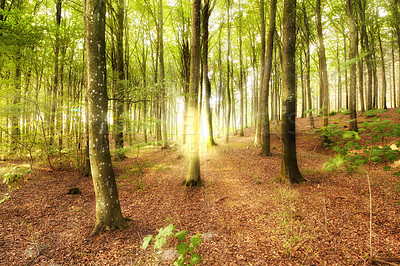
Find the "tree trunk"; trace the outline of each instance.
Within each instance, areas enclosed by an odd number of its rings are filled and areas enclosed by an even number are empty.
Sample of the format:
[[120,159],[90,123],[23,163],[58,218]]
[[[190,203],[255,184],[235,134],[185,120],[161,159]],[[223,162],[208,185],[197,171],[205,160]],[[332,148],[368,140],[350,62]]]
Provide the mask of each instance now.
[[350,43],[349,60],[351,60],[350,71],[349,105],[350,119],[350,123],[349,130],[354,131],[358,131],[357,123],[356,102],[356,88],[357,84],[356,79],[356,66],[355,62],[357,54],[357,38],[356,27],[353,10],[353,0],[347,0],[347,6],[349,19],[350,29]]
[[105,22],[106,4],[105,0],[87,0],[85,4],[85,16],[86,20],[85,39],[87,55],[86,67],[88,76],[87,83],[89,122],[90,164],[91,162],[93,181],[96,199],[96,222],[92,235],[97,234],[105,229],[114,229],[118,228],[123,229],[127,227],[127,222],[123,217],[121,212],[114,172],[112,166],[109,148],[107,117],[108,98],[107,95],[106,79],[105,32]]
[[[124,113],[125,86],[124,85],[125,76],[124,61],[124,49],[123,45],[124,31],[124,0],[118,0],[117,6],[116,23],[116,32],[114,33],[116,38],[116,46],[115,65],[116,77],[115,98],[117,99],[115,103],[115,119],[114,123],[116,132],[115,137],[115,148],[120,149],[124,147],[124,123],[123,119]],[[116,155],[118,160],[125,158],[125,154],[118,152]]]
[[[303,2],[303,20],[305,27],[305,35],[306,48],[305,52],[306,76],[305,81],[306,79],[306,87],[307,93],[308,109],[313,109],[312,108],[312,100],[310,70],[311,66],[310,61],[310,34],[309,19],[307,13],[305,4]],[[314,120],[312,111],[310,110],[309,115],[311,128],[315,128]]]
[[201,30],[200,28],[201,20],[200,16],[201,12],[201,0],[193,0],[192,5],[192,23],[191,46],[190,77],[190,88],[188,122],[187,131],[188,129],[187,136],[190,138],[188,142],[188,157],[189,161],[188,168],[188,173],[184,182],[184,185],[192,187],[201,185],[200,168],[199,145],[198,97],[200,68],[201,48],[200,40]]
[[261,98],[261,118],[260,123],[262,131],[262,139],[261,143],[262,147],[260,155],[265,156],[271,156],[272,154],[270,150],[270,134],[269,111],[269,90],[271,73],[272,69],[273,49],[274,36],[275,28],[275,23],[277,0],[270,0],[270,10],[268,34],[267,38],[266,47],[266,53],[265,66],[263,80],[261,88],[262,93]]
[[204,3],[202,17],[203,21],[202,25],[203,29],[203,37],[202,35],[203,41],[202,40],[203,48],[203,82],[205,89],[205,111],[207,123],[208,132],[207,143],[208,146],[215,146],[216,144],[214,140],[213,134],[212,115],[210,103],[211,93],[211,86],[210,81],[208,75],[208,57],[209,35],[208,27],[209,25],[209,19],[211,12],[209,0],[204,0]]
[[282,182],[299,183],[305,181],[299,170],[297,162],[296,145],[296,129],[295,125],[296,111],[296,75],[295,71],[296,33],[296,0],[284,0],[283,15],[283,50],[282,71],[283,75],[282,86],[282,121],[281,125],[282,145],[282,151],[281,168],[278,180]]
[[[399,78],[398,81],[399,81],[398,85],[398,89],[399,95],[395,97],[397,97],[397,102],[395,99],[395,104],[396,106],[400,106],[400,24],[399,3],[399,1],[397,0],[393,0],[393,7],[392,7],[394,18],[394,24],[395,32],[397,36],[398,50],[398,58],[399,62],[398,73]],[[396,92],[393,93],[396,95]]]
[[[394,40],[391,44],[392,62],[392,90],[393,94],[392,96],[393,98],[392,107],[396,107],[397,106],[396,95],[396,79],[395,62],[394,44]],[[393,38],[393,35],[392,36]]]
[[159,0],[159,17],[158,22],[159,32],[158,36],[159,48],[159,56],[160,64],[159,62],[160,74],[160,97],[161,95],[160,102],[161,122],[162,142],[162,149],[168,148],[168,144],[167,123],[166,105],[165,80],[164,56],[163,27],[164,29],[163,12],[163,0]]
[[263,109],[262,111],[262,88],[262,84],[264,75],[265,65],[265,39],[266,35],[265,16],[265,5],[264,0],[259,0],[260,19],[261,29],[260,33],[261,41],[261,53],[260,55],[261,59],[260,70],[260,74],[259,78],[260,78],[258,94],[257,109],[256,122],[256,126],[255,141],[254,145],[256,146],[260,146],[262,141],[262,127],[261,122]]
[[226,124],[225,139],[225,143],[229,143],[229,131],[230,127],[231,111],[232,104],[231,100],[230,89],[230,51],[231,47],[230,38],[231,31],[230,16],[230,1],[232,0],[227,0],[227,8],[228,38],[227,43],[228,41],[227,58],[227,99],[228,103],[227,107]]
[[323,99],[322,103],[323,113],[323,125],[324,127],[328,126],[329,103],[329,88],[327,68],[326,57],[325,52],[325,48],[323,40],[322,24],[321,19],[321,0],[317,0],[316,6],[317,20],[317,30],[319,42],[320,65],[319,70],[320,68],[320,77],[322,77],[322,82],[321,82],[323,89],[322,88],[323,94]]
[[51,111],[50,118],[50,145],[54,145],[54,137],[56,133],[56,125],[57,121],[56,120],[57,104],[59,84],[59,62],[60,40],[60,36],[61,12],[61,8],[62,0],[57,0],[56,5],[56,30],[55,35],[54,58],[54,73],[52,85]]
[[244,124],[244,101],[243,96],[244,98],[243,87],[243,66],[242,43],[243,43],[242,36],[242,19],[243,13],[241,4],[240,0],[239,1],[239,13],[240,11],[239,18],[239,63],[240,71],[239,82],[240,102],[240,117],[239,134],[241,137],[245,135],[243,130]]

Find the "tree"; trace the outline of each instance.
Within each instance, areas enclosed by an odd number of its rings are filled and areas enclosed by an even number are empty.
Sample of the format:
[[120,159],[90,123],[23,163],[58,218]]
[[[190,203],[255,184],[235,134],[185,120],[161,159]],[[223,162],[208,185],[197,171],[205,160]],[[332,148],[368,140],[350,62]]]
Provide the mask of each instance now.
[[350,73],[349,104],[350,120],[350,125],[349,130],[354,131],[358,130],[357,126],[356,101],[356,68],[357,44],[357,38],[356,27],[353,10],[353,0],[347,0],[347,5],[350,27],[350,48],[349,52],[350,66]]
[[[125,91],[126,89],[124,84],[125,82],[124,55],[124,48],[123,44],[124,32],[124,12],[125,7],[124,0],[118,0],[117,5],[117,10],[115,16],[115,31],[111,34],[115,34],[116,43],[115,60],[115,67],[116,83],[115,94],[116,98],[115,107],[114,121],[115,127],[115,148],[119,149],[123,148],[124,144],[124,120],[123,122],[124,109]],[[118,160],[122,159],[126,156],[122,153],[117,153]]]
[[210,6],[210,0],[204,0],[204,3],[202,15],[203,23],[202,22],[203,33],[202,38],[203,52],[202,57],[203,55],[203,82],[205,90],[205,110],[207,123],[208,133],[207,145],[211,146],[215,146],[216,144],[214,140],[213,134],[212,115],[210,104],[211,92],[211,86],[208,74],[208,58],[209,36],[209,29],[208,31],[209,23],[209,18],[213,9]]
[[260,122],[262,133],[262,139],[261,143],[262,147],[260,154],[264,156],[271,156],[272,154],[270,150],[270,134],[269,111],[269,93],[270,79],[272,67],[273,47],[274,36],[275,28],[275,21],[277,1],[275,0],[270,0],[270,11],[268,33],[266,44],[266,57],[265,62],[264,75],[262,79],[261,94],[261,118]]
[[258,105],[257,109],[256,120],[255,126],[256,126],[255,140],[254,145],[257,146],[261,145],[262,131],[261,121],[262,117],[262,91],[261,89],[264,75],[265,67],[265,38],[266,34],[265,17],[265,5],[264,0],[259,0],[260,22],[261,30],[260,34],[261,40],[261,53],[260,76],[260,84],[258,92],[258,101],[254,104]]
[[284,0],[283,15],[283,42],[282,65],[282,122],[281,126],[282,146],[282,151],[281,168],[278,180],[282,182],[299,183],[306,181],[300,172],[297,164],[296,143],[296,128],[295,124],[296,110],[296,75],[295,71],[296,31],[296,0]]
[[320,73],[320,77],[322,78],[322,82],[320,82],[322,86],[321,92],[323,100],[322,103],[323,113],[324,123],[323,121],[323,126],[328,126],[329,101],[329,88],[327,68],[325,49],[323,38],[322,26],[321,17],[321,0],[317,0],[316,6],[317,20],[317,31],[319,43],[320,67],[319,65]]
[[198,98],[199,81],[200,71],[201,46],[200,42],[201,6],[201,0],[192,0],[191,37],[191,47],[190,51],[191,55],[190,66],[190,78],[188,115],[186,131],[187,130],[186,134],[189,139],[188,142],[189,163],[188,168],[188,173],[184,182],[185,185],[191,187],[201,185],[200,168],[199,145],[199,131]]
[[[226,93],[227,101],[227,111],[226,120],[225,139],[225,143],[228,143],[229,139],[230,121],[231,117],[232,103],[230,88],[231,70],[231,65],[230,61],[231,53],[231,25],[230,18],[231,0],[227,0],[227,47],[228,45],[227,54],[227,79],[226,84],[227,90],[226,88],[227,95]],[[233,94],[232,97],[233,99]]]
[[114,172],[112,167],[108,136],[107,115],[108,100],[106,82],[105,33],[105,22],[106,0],[86,0],[85,7],[85,18],[86,22],[85,39],[87,55],[86,57],[88,96],[89,127],[90,161],[96,199],[96,220],[94,229],[92,235],[97,234],[108,227],[112,230],[118,228],[123,229],[127,227],[127,223],[121,212]]

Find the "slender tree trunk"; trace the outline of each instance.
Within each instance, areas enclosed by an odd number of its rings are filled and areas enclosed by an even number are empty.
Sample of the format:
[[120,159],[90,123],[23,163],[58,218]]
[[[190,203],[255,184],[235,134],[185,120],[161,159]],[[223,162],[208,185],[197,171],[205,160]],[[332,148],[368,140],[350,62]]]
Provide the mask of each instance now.
[[296,74],[295,68],[296,34],[296,0],[284,0],[283,15],[283,50],[282,71],[283,75],[282,86],[282,121],[281,125],[282,145],[282,151],[281,168],[278,180],[282,182],[299,183],[306,181],[299,171],[297,162],[296,143],[296,128],[295,124],[296,112]]
[[210,81],[208,75],[208,55],[209,33],[208,29],[209,25],[209,19],[211,12],[209,0],[204,0],[204,3],[202,17],[203,21],[202,25],[203,29],[203,37],[202,35],[203,41],[202,40],[203,48],[203,81],[205,89],[205,111],[207,123],[208,132],[207,145],[210,146],[215,146],[216,144],[214,140],[213,133],[212,115],[210,103],[211,93],[211,86]]
[[[306,78],[305,76],[307,94],[308,108],[309,110],[312,109],[312,98],[311,85],[310,70],[311,66],[310,61],[310,34],[309,19],[307,13],[305,4],[303,2],[303,22],[305,26],[305,42],[306,47],[305,52],[305,60],[306,74]],[[309,112],[310,124],[311,128],[315,128],[314,120],[312,111]]]
[[162,141],[162,149],[168,148],[168,143],[167,124],[166,105],[165,80],[164,56],[164,50],[163,33],[164,29],[163,12],[163,0],[159,0],[158,5],[159,3],[159,11],[158,16],[159,14],[158,24],[159,32],[158,36],[159,48],[159,57],[160,63],[159,61],[160,75],[160,97],[161,95],[160,102],[161,121]]
[[230,8],[231,6],[230,1],[232,0],[227,0],[227,11],[228,31],[228,38],[227,43],[228,41],[227,58],[227,91],[227,100],[228,102],[227,107],[226,124],[225,139],[225,143],[229,143],[229,136],[230,124],[232,105],[230,91],[230,54],[231,44],[230,37],[231,33],[230,12]]
[[239,1],[239,8],[240,12],[239,17],[239,57],[240,71],[239,82],[240,102],[240,117],[239,134],[241,137],[244,136],[243,128],[244,126],[244,101],[243,96],[244,98],[243,87],[243,64],[242,45],[242,41],[243,43],[242,36],[242,17],[243,15],[242,8],[240,0]]
[[337,93],[338,99],[337,104],[337,108],[338,112],[343,106],[342,105],[342,87],[343,89],[342,82],[342,78],[341,65],[339,45],[339,43],[340,41],[338,37],[337,42],[337,62],[338,80],[338,89]]
[[269,90],[271,73],[272,69],[273,49],[274,38],[275,26],[275,21],[277,1],[275,0],[270,0],[270,10],[268,34],[267,38],[266,47],[266,53],[265,66],[263,80],[261,88],[262,94],[261,100],[261,118],[260,123],[262,131],[262,144],[261,155],[266,156],[271,156],[272,154],[270,150],[270,133],[269,110]]
[[[396,107],[397,106],[396,95],[396,79],[395,62],[394,44],[394,40],[391,44],[392,62],[392,84],[393,98],[392,107]],[[393,38],[393,33],[392,36]]]
[[[350,66],[350,78],[349,101],[350,123],[349,130],[354,131],[358,131],[357,123],[356,102],[356,67],[355,62],[352,62]],[[353,0],[347,0],[347,6],[349,19],[350,29],[350,43],[349,60],[355,60],[357,55],[357,44],[356,27],[353,10]]]
[[20,48],[17,48],[15,63],[15,77],[14,82],[15,82],[14,86],[15,90],[12,103],[14,108],[14,110],[12,114],[11,115],[11,150],[14,151],[17,149],[18,143],[19,138],[20,140],[21,134],[21,130],[19,121],[21,113],[20,107],[21,101],[21,88],[22,84],[21,65],[21,55]]
[[187,135],[190,139],[188,143],[189,160],[188,171],[184,184],[191,187],[201,185],[200,170],[199,143],[198,99],[197,97],[199,88],[200,61],[201,55],[200,39],[201,31],[200,27],[201,21],[200,15],[201,11],[201,0],[192,0],[192,28],[191,43],[190,80],[189,112]]
[[265,38],[266,34],[265,17],[265,11],[264,4],[265,6],[264,0],[259,0],[260,9],[260,16],[261,30],[260,34],[261,40],[261,53],[260,58],[261,56],[260,73],[260,78],[258,94],[258,100],[257,104],[258,106],[257,108],[256,125],[255,141],[254,145],[256,146],[260,146],[262,141],[262,127],[261,122],[263,109],[262,111],[262,88],[262,84],[264,75],[265,65]]
[[[393,0],[393,9],[392,7],[395,22],[394,23],[395,32],[397,36],[398,50],[398,58],[399,62],[398,73],[398,91],[399,95],[395,97],[397,97],[397,102],[395,98],[395,104],[396,106],[400,106],[400,22],[399,5],[399,1],[397,0]],[[396,92],[393,93],[396,95]]]
[[317,30],[319,42],[320,64],[321,64],[319,68],[320,70],[320,76],[322,77],[323,97],[322,105],[323,111],[323,125],[324,127],[328,126],[329,103],[329,88],[327,68],[326,57],[325,52],[325,48],[323,40],[322,24],[321,19],[321,0],[317,0],[316,8],[317,18]]
[[56,129],[57,123],[56,119],[57,105],[57,100],[59,85],[59,62],[60,40],[60,34],[61,14],[61,10],[62,0],[57,0],[56,5],[56,32],[55,36],[54,57],[54,73],[52,85],[52,97],[50,121],[51,125],[50,126],[50,145],[54,145],[54,137],[56,133]]
[[109,147],[107,117],[108,97],[107,98],[106,78],[105,33],[106,5],[105,0],[86,0],[85,5],[85,12],[86,26],[85,33],[87,57],[86,65],[88,77],[87,82],[88,89],[89,135],[90,159],[92,170],[92,174],[96,200],[96,222],[92,235],[97,234],[106,228],[113,229],[119,228],[123,229],[127,227],[127,222],[123,217],[121,212],[114,172],[112,166]]
[[[117,7],[115,36],[116,42],[115,68],[116,74],[115,98],[117,99],[115,102],[115,119],[114,123],[116,132],[115,133],[115,148],[119,149],[123,148],[124,144],[124,118],[123,120],[124,112],[125,87],[124,84],[125,77],[124,60],[124,49],[123,45],[124,31],[124,4],[124,0],[118,0]],[[117,160],[125,159],[125,155],[119,152],[117,154]]]
[[[346,67],[345,69],[345,109],[348,110],[349,110],[349,96],[348,79],[348,71]],[[343,36],[344,42],[344,61],[347,62],[347,46],[346,35],[344,32]]]

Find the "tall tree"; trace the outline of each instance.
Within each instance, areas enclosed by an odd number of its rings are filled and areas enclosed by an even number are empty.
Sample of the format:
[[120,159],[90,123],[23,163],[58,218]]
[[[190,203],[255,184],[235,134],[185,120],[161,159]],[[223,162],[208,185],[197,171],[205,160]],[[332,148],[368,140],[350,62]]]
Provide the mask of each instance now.
[[[305,3],[303,1],[303,21],[305,29],[305,46],[306,44],[305,52],[305,56],[306,72],[305,76],[306,82],[307,100],[309,109],[312,109],[312,104],[311,85],[310,70],[311,66],[310,61],[311,54],[310,49],[310,41],[311,35],[309,23],[309,20]],[[310,121],[310,125],[313,129],[315,127],[314,122],[313,114],[311,110],[309,113]]]
[[323,39],[322,23],[321,14],[321,0],[317,0],[316,4],[317,24],[317,31],[319,43],[319,48],[320,64],[319,68],[320,72],[320,77],[323,79],[320,83],[322,86],[321,92],[323,100],[322,102],[323,114],[323,125],[328,126],[329,101],[329,89],[328,76],[326,58],[325,51],[325,47]]
[[[123,116],[124,114],[125,86],[124,51],[123,39],[124,37],[124,13],[125,5],[124,0],[118,0],[117,4],[116,19],[116,23],[113,34],[115,34],[116,44],[115,64],[116,78],[117,78],[115,92],[116,97],[115,116],[114,114],[115,119],[114,123],[116,132],[115,137],[115,148],[119,149],[123,148],[124,144],[124,120]],[[123,159],[124,155],[120,152],[116,155],[122,157],[117,159]]]
[[96,220],[94,229],[92,235],[97,234],[106,228],[114,229],[118,228],[123,229],[127,227],[127,223],[121,212],[114,172],[112,166],[109,145],[107,119],[108,100],[107,93],[106,80],[105,33],[105,24],[106,0],[86,0],[85,5],[85,14],[86,26],[85,33],[86,55],[88,105],[89,119],[89,135],[90,159],[92,175],[96,199]]
[[229,139],[230,123],[232,106],[232,102],[230,89],[231,81],[230,83],[231,73],[230,59],[231,53],[231,24],[230,19],[231,0],[227,0],[227,32],[228,30],[227,43],[228,48],[227,51],[227,79],[226,83],[227,91],[226,89],[227,95],[226,93],[227,101],[227,108],[225,136],[225,143],[228,143]]
[[297,162],[296,143],[296,125],[295,121],[296,117],[296,73],[295,69],[296,35],[296,0],[284,0],[283,13],[283,42],[282,65],[282,121],[281,125],[282,145],[282,149],[281,168],[278,180],[282,182],[299,183],[306,181],[299,171]]
[[268,156],[272,155],[270,148],[270,134],[269,111],[269,97],[270,89],[269,91],[270,84],[270,80],[272,67],[273,51],[274,36],[275,28],[275,20],[277,5],[277,0],[270,0],[270,9],[269,22],[268,33],[266,43],[266,51],[265,66],[263,80],[261,88],[262,93],[261,98],[261,118],[260,123],[262,131],[262,139],[261,143],[262,147],[260,154],[264,156]]
[[239,83],[240,103],[240,125],[239,129],[240,133],[239,134],[241,137],[244,136],[244,131],[243,127],[244,121],[244,91],[243,86],[244,80],[243,59],[243,45],[242,20],[243,14],[241,1],[239,0],[239,26],[238,24],[239,30],[238,28],[239,34],[239,66],[240,70],[239,79]]
[[[400,6],[400,2],[397,0],[393,0],[392,9],[394,20],[394,32],[395,32],[397,36],[398,52],[399,67],[398,68],[398,81],[399,81],[397,89],[399,92],[397,99],[398,102],[395,103],[395,106],[400,106],[400,16],[399,12]],[[393,93],[396,94],[396,92]]]
[[265,67],[265,46],[266,48],[265,41],[266,34],[265,17],[265,1],[263,0],[259,0],[260,22],[261,32],[260,30],[261,44],[261,51],[260,78],[258,96],[257,98],[258,100],[256,104],[258,105],[257,110],[256,120],[255,127],[256,125],[255,141],[254,145],[256,146],[260,146],[261,145],[262,133],[261,121],[262,117],[262,111],[261,107],[262,97],[262,90],[261,90]]
[[191,187],[201,185],[200,168],[199,145],[199,133],[198,96],[200,73],[201,45],[200,40],[201,30],[200,26],[201,22],[201,0],[192,0],[191,37],[191,47],[190,51],[191,55],[190,68],[190,76],[189,99],[188,118],[187,120],[188,124],[186,128],[188,131],[186,134],[188,138],[188,157],[189,161],[188,168],[188,172],[184,184]]
[[381,65],[382,69],[381,71],[382,77],[382,81],[381,100],[381,106],[383,109],[387,109],[387,96],[386,98],[387,90],[387,85],[386,72],[384,54],[382,44],[381,36],[380,31],[380,27],[378,27],[378,40],[380,53],[381,61]]
[[208,60],[209,34],[209,20],[212,10],[209,0],[204,0],[203,10],[202,15],[202,28],[203,36],[202,34],[203,60],[202,64],[203,66],[203,82],[205,90],[205,109],[207,124],[208,133],[207,140],[207,145],[212,146],[216,145],[213,135],[212,115],[210,103],[211,93],[211,85],[208,74],[208,67],[209,69]]
[[353,0],[347,0],[347,7],[349,19],[350,29],[350,48],[349,52],[350,68],[350,76],[349,101],[350,123],[349,130],[354,131],[358,130],[357,124],[356,101],[356,88],[357,84],[356,79],[356,68],[357,46],[357,40],[356,25],[355,21],[354,12]]
[[161,97],[160,102],[161,121],[162,139],[162,148],[168,148],[167,129],[167,123],[166,104],[165,81],[165,77],[164,54],[164,45],[163,34],[164,30],[163,7],[163,0],[159,0],[158,5],[159,5],[158,20],[158,36],[159,52],[160,84],[160,93]]

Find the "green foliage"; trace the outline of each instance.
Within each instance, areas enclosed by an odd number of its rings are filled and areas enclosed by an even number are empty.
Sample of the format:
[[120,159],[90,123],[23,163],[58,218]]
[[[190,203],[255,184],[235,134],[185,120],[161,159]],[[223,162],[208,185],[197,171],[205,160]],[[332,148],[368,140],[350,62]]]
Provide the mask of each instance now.
[[[366,122],[362,123],[359,131],[365,133],[365,138],[362,142],[359,132],[351,131],[336,130],[331,128],[325,130],[325,134],[331,136],[333,135],[340,136],[334,143],[331,143],[332,149],[337,152],[336,156],[332,159],[324,163],[324,169],[330,171],[336,169],[344,169],[350,172],[354,171],[365,165],[372,163],[381,164],[379,163],[384,163],[384,170],[390,170],[390,164],[400,159],[400,153],[398,149],[400,142],[398,140],[400,136],[400,124],[392,124],[390,120],[381,121],[378,117],[374,117],[372,122]],[[397,143],[387,144],[387,139],[397,139]],[[378,109],[373,112],[367,114],[370,115],[378,113]],[[385,111],[379,111],[380,114]]]
[[159,229],[159,233],[153,238],[153,235],[149,235],[143,238],[142,248],[146,250],[154,239],[154,249],[161,249],[167,242],[168,238],[172,237],[177,239],[178,243],[176,247],[179,257],[173,264],[177,266],[186,265],[197,265],[201,260],[199,253],[196,253],[195,250],[200,244],[201,240],[201,234],[197,234],[192,236],[188,238],[188,230],[183,230],[176,233],[172,233],[177,229],[173,224],[170,224],[164,228]]
[[374,117],[378,114],[384,113],[388,111],[384,109],[379,110],[373,109],[371,109],[366,111],[363,114],[363,116],[368,117]]
[[330,141],[326,141],[325,140],[324,145],[331,145],[342,135],[344,131],[343,128],[338,125],[334,124],[330,124],[330,125],[323,127],[319,129],[318,130],[325,139]]
[[6,171],[3,175],[3,183],[7,185],[10,190],[15,189],[19,189],[21,186],[23,179],[26,174],[31,172],[31,170],[23,167],[13,167],[13,168],[6,170]]
[[336,111],[331,111],[328,116],[334,116],[338,113]]

